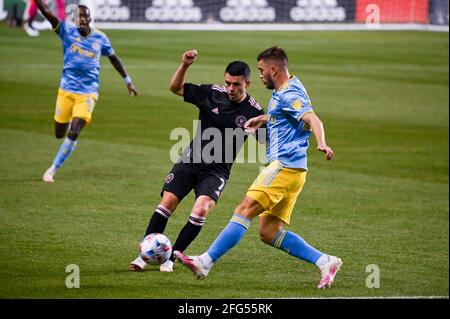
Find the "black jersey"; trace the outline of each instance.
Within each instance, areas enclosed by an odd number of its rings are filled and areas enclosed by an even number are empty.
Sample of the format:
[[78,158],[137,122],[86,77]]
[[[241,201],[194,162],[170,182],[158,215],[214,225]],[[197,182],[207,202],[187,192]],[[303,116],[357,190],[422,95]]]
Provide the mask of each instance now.
[[230,100],[225,87],[218,85],[198,85],[187,83],[184,86],[184,100],[195,105],[199,108],[199,121],[195,138],[191,142],[190,146],[184,151],[180,160],[189,162],[203,166],[229,176],[232,165],[240,149],[248,136],[244,132],[244,124],[251,118],[263,115],[264,111],[254,98],[247,94],[246,98],[241,103],[235,103]]

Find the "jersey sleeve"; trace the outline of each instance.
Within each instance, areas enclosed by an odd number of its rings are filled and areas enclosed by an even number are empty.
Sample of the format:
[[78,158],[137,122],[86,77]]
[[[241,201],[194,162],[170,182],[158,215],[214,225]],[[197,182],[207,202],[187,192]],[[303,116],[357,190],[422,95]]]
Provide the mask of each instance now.
[[204,101],[207,99],[211,92],[211,85],[198,85],[190,83],[185,83],[184,86],[183,90],[184,94],[184,101],[195,105],[200,108],[202,107]]
[[103,56],[110,56],[114,54],[115,53],[114,49],[113,49],[109,39],[105,34],[103,37],[103,41],[102,45],[101,54]]
[[59,23],[55,29],[54,30],[58,35],[63,42],[69,33],[71,26],[64,21],[59,21]]
[[289,117],[296,119],[298,122],[305,114],[313,112],[313,109],[311,105],[311,102],[307,95],[300,91],[295,91],[293,92],[287,92],[283,95],[283,99],[282,110],[289,115]]

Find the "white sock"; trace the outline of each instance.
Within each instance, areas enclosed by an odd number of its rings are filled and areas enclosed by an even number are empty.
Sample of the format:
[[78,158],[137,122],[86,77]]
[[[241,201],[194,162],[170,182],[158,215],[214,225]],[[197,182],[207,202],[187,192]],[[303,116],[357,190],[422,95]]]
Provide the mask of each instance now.
[[317,261],[315,264],[316,266],[320,267],[329,262],[330,259],[328,255],[327,254],[323,254]]
[[167,266],[168,266],[172,267],[174,263],[169,259],[162,264],[162,265]]
[[213,263],[212,259],[207,252],[206,252],[199,256],[199,258],[205,267],[210,268],[211,268],[214,263]]
[[147,263],[141,258],[143,257],[139,256],[135,259],[136,262],[141,263]]

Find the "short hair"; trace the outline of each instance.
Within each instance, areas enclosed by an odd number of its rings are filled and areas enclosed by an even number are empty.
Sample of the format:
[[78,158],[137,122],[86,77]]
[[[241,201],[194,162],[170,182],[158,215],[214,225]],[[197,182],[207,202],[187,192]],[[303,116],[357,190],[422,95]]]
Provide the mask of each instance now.
[[287,66],[288,62],[288,58],[286,52],[281,48],[277,46],[273,46],[265,50],[258,55],[257,60],[258,62],[262,60],[271,60],[276,61]]
[[78,4],[78,9],[82,9],[80,8],[87,10],[89,13],[90,15],[90,11],[89,7],[88,7],[85,5],[80,4],[79,6]]
[[250,68],[248,64],[242,61],[232,61],[227,67],[225,71],[225,73],[227,73],[233,76],[242,76],[246,79],[249,79],[250,77],[251,72]]

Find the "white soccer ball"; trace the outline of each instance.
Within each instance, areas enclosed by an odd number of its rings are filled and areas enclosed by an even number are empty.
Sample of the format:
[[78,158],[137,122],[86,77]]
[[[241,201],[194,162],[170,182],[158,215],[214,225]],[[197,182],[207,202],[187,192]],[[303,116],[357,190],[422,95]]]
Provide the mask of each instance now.
[[162,234],[158,233],[154,233],[146,236],[141,242],[139,246],[139,252],[141,257],[147,264],[158,265],[163,263],[169,259],[172,252],[172,248],[171,243],[168,237]]

